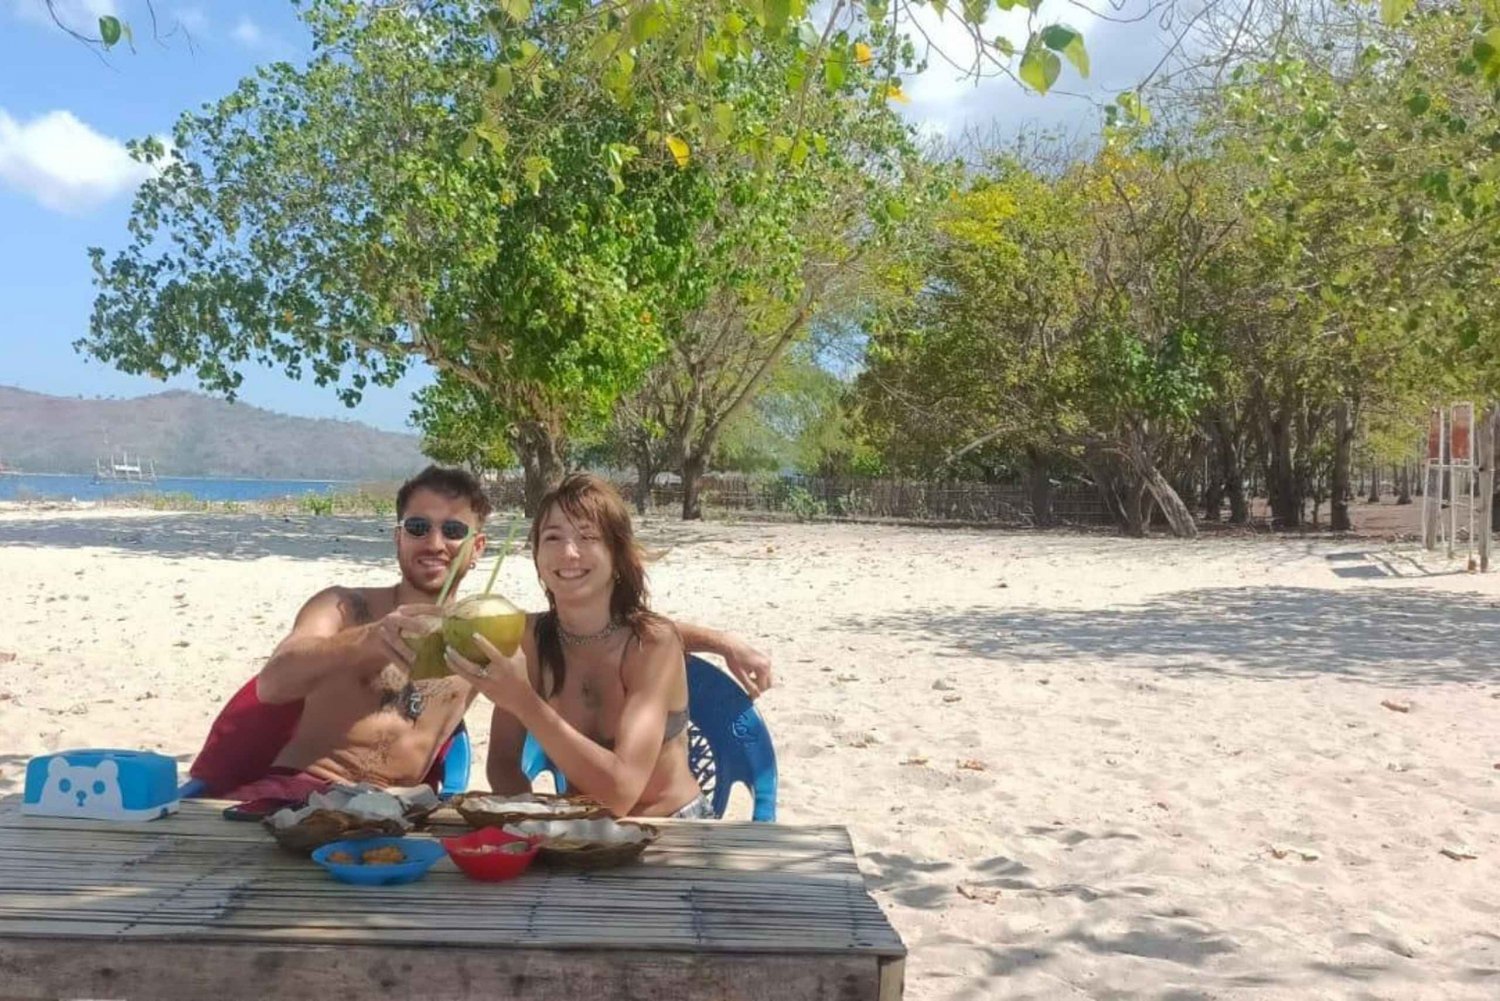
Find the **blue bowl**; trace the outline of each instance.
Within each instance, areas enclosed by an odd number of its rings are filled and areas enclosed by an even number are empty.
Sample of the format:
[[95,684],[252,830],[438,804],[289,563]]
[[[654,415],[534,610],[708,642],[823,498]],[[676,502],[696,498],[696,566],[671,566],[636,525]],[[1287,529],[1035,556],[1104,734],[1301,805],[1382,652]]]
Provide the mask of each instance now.
[[[377,838],[337,841],[320,847],[312,853],[312,859],[327,870],[335,880],[358,885],[389,885],[413,882],[423,877],[429,868],[447,853],[438,841],[411,838],[383,837]],[[341,850],[356,859],[361,859],[364,852],[386,846],[397,846],[407,858],[405,862],[393,864],[342,863],[329,860],[329,856]]]

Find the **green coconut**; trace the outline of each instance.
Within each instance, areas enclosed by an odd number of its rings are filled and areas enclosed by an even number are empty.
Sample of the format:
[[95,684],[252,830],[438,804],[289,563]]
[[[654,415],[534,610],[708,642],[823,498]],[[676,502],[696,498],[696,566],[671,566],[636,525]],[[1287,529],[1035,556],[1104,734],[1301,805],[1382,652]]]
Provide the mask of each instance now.
[[403,640],[415,655],[410,674],[412,681],[444,677],[452,673],[446,664],[445,655],[446,645],[444,640],[443,619],[437,615],[419,617],[424,626],[420,632],[403,633]]
[[469,597],[456,603],[443,619],[442,636],[446,643],[466,658],[477,663],[485,663],[488,659],[473,640],[476,634],[483,636],[506,656],[512,655],[519,646],[525,629],[526,617],[523,611],[498,594],[487,593]]

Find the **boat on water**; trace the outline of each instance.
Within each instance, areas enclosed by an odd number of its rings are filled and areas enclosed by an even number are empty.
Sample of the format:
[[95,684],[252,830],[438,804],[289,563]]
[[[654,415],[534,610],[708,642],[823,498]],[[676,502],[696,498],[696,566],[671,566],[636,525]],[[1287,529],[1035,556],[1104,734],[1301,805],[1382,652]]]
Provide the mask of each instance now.
[[109,460],[96,459],[96,468],[93,478],[93,483],[121,481],[128,482],[154,483],[157,478],[153,460],[148,459],[144,460],[138,455],[135,461],[131,462],[127,452],[122,451],[118,460],[111,454]]

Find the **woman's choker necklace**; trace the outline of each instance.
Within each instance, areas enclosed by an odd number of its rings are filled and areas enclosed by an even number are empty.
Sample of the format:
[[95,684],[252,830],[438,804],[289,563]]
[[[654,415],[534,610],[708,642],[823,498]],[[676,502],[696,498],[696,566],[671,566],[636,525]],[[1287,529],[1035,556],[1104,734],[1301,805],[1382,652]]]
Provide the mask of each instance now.
[[592,633],[573,633],[566,629],[559,618],[557,624],[559,637],[564,644],[575,646],[600,641],[611,636],[623,627],[623,622],[613,618],[604,628]]

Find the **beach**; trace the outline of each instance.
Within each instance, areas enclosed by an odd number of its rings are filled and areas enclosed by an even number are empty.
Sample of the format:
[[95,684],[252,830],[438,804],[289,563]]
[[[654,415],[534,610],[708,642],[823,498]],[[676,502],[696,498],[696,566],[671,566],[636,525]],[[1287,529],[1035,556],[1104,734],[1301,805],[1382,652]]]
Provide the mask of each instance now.
[[[1478,575],[1406,541],[1224,534],[1189,543],[1108,535],[822,524],[691,523],[656,517],[644,522],[655,608],[674,617],[738,631],[773,656],[778,685],[759,701],[778,747],[781,822],[848,826],[870,888],[909,947],[908,999],[1492,999],[1500,995],[1500,573]],[[377,585],[395,582],[389,525],[373,519],[14,507],[0,511],[0,565],[8,595],[0,639],[0,793],[19,792],[28,757],[85,745],[156,749],[189,763],[221,702],[257,670],[306,598],[327,584]],[[528,557],[508,559],[498,589],[531,610],[543,604]],[[467,717],[477,741],[473,784],[481,787],[490,707],[478,702]]]

